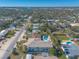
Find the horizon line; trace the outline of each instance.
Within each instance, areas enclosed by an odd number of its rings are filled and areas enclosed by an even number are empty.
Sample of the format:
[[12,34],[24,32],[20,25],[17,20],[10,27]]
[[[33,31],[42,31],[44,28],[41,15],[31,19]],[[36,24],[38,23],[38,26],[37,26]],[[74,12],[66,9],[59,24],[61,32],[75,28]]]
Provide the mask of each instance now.
[[9,7],[20,7],[31,8],[79,8],[79,6],[0,6],[0,9],[2,7],[6,7],[4,8]]

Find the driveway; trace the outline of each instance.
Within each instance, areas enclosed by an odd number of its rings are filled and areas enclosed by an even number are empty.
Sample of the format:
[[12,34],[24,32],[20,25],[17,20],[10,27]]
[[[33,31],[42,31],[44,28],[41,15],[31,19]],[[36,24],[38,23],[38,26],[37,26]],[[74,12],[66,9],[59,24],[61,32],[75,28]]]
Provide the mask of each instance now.
[[34,56],[34,59],[59,59],[57,57],[53,56],[46,56],[48,57],[40,56]]

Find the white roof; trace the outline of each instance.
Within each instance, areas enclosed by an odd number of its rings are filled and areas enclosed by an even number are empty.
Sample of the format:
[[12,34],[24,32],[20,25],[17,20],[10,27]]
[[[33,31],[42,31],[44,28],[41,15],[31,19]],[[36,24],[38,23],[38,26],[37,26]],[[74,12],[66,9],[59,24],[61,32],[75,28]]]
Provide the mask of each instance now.
[[79,23],[71,23],[73,24],[69,24],[72,26],[79,26]]
[[0,36],[2,36],[6,34],[7,34],[8,30],[9,29],[4,29],[6,30],[2,30],[0,33]]

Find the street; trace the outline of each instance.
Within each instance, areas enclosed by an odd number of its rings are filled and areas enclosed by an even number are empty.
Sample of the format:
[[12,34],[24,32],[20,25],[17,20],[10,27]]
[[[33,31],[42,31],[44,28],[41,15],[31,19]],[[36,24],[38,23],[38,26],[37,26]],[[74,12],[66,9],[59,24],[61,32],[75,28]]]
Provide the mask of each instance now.
[[16,33],[14,36],[15,37],[13,37],[6,42],[5,43],[0,49],[0,59],[7,59],[8,57],[11,53],[17,41],[20,39],[21,35],[25,33],[25,28],[23,27],[17,32]]

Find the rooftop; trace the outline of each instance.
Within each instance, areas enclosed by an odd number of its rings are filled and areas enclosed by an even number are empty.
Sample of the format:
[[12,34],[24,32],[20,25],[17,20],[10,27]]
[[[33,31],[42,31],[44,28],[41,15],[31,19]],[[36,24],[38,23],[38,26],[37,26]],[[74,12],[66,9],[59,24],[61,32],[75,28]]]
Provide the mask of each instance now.
[[69,25],[74,26],[79,26],[79,23],[72,23]]
[[51,41],[45,42],[38,38],[34,39],[31,43],[26,46],[28,47],[52,47],[52,45]]
[[68,45],[64,46],[64,51],[66,52],[70,52],[66,55],[72,56],[76,56],[79,55],[79,46],[76,46],[73,44],[69,46]]
[[2,30],[0,33],[0,37],[4,36],[8,33],[8,29],[4,29],[6,30]]
[[78,36],[69,37],[71,36],[67,37],[67,39],[63,40],[62,41],[62,48],[66,55],[69,56],[79,56],[79,46],[78,41],[79,43],[79,38],[75,38]]

